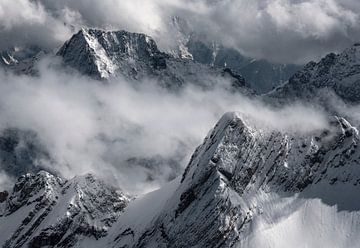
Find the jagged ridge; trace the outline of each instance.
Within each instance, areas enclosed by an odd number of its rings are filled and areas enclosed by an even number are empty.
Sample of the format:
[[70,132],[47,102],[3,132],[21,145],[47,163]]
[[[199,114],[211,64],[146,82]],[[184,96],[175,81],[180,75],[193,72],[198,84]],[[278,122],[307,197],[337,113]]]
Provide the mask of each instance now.
[[[319,63],[312,62],[308,63],[303,69],[290,78],[288,83],[269,93],[268,96],[277,100],[286,99],[292,99],[312,100],[315,98],[326,98],[333,92],[344,101],[348,103],[360,103],[360,44],[356,44],[337,55],[337,54],[332,53],[324,57]],[[330,97],[334,97],[331,94]]]
[[8,198],[1,205],[0,230],[2,234],[0,240],[0,244],[4,247],[73,247],[78,242],[86,237],[94,239],[98,239],[106,234],[108,229],[120,215],[129,202],[129,198],[125,195],[106,185],[89,174],[84,176],[74,178],[70,180],[65,180],[59,177],[54,176],[43,170],[36,174],[27,174],[19,178]]
[[223,69],[201,64],[187,59],[177,58],[165,53],[159,51],[155,42],[152,38],[144,34],[133,33],[125,31],[106,31],[90,29],[82,29],[63,45],[57,54],[62,57],[65,65],[72,67],[84,74],[99,79],[106,79],[120,75],[124,76],[125,78],[138,80],[145,79],[154,79],[163,87],[171,89],[177,89],[189,83],[200,86],[204,88],[209,88],[213,87],[219,83],[218,77],[225,78],[230,81],[231,90],[243,91],[245,93],[253,92],[245,86],[245,81],[242,76],[229,69]]
[[[157,210],[150,214],[151,218],[140,227],[128,221],[135,214],[131,212],[132,205],[129,206],[130,213],[126,212],[119,220],[108,239],[107,244],[112,247],[234,247],[241,246],[252,233],[253,219],[262,221],[263,215],[267,216],[280,209],[284,194],[297,204],[303,204],[301,199],[306,197],[308,205],[315,204],[313,199],[320,198],[326,202],[325,206],[334,211],[327,204],[349,204],[344,208],[355,211],[353,216],[337,220],[336,224],[347,222],[351,233],[357,237],[360,231],[353,223],[360,220],[360,206],[352,201],[352,196],[347,195],[344,199],[330,203],[321,190],[328,192],[336,192],[338,185],[359,193],[360,173],[359,158],[360,152],[358,146],[359,137],[357,128],[352,127],[344,118],[334,117],[329,124],[329,128],[308,134],[298,134],[269,131],[246,123],[238,114],[228,113],[219,122],[203,143],[195,152],[180,181],[176,181],[169,187],[171,192],[158,191],[166,198]],[[324,237],[337,237],[340,247],[347,247],[342,235],[326,231]],[[319,207],[317,205],[307,210],[311,214],[315,214]],[[296,212],[296,208],[289,207],[288,216]],[[280,245],[281,241],[271,239],[279,234],[275,234],[268,239]],[[315,246],[315,241],[307,240],[309,247]],[[263,202],[269,199],[274,202],[270,206]],[[243,247],[256,247],[255,241],[253,245],[247,243]],[[151,204],[151,199],[145,200],[144,205]],[[133,209],[138,207],[135,200]],[[156,193],[151,197],[157,199]]]

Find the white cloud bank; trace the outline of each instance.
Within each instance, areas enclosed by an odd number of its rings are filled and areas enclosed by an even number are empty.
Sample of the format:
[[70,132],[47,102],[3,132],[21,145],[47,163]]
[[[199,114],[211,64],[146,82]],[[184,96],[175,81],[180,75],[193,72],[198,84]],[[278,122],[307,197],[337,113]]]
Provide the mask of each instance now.
[[[68,177],[93,171],[98,175],[109,178],[128,191],[137,192],[148,191],[166,182],[172,174],[180,175],[196,146],[200,144],[207,133],[225,112],[238,111],[255,120],[257,124],[265,125],[272,129],[306,131],[323,128],[326,124],[326,117],[321,111],[298,104],[277,110],[267,107],[259,101],[249,99],[238,94],[232,94],[220,88],[207,92],[191,86],[178,93],[170,93],[151,82],[145,82],[135,87],[131,82],[118,78],[106,83],[75,75],[56,72],[49,68],[47,63],[42,62],[39,77],[17,76],[0,73],[0,129],[10,128],[34,129],[56,163],[57,169],[63,176]],[[159,156],[168,159],[174,159],[180,168],[175,167],[166,161],[160,164],[151,175],[153,179],[149,181],[148,174],[152,169],[139,166],[130,166],[125,162],[130,158],[153,158]]]

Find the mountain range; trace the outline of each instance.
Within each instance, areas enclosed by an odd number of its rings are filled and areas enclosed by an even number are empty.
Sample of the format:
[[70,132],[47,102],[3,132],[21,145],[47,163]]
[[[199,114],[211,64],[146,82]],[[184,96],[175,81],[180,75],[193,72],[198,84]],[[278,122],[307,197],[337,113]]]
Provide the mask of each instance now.
[[192,82],[203,87],[214,86],[214,76],[225,75],[239,85],[246,85],[254,91],[260,94],[265,93],[288,80],[290,76],[303,67],[299,65],[276,64],[263,60],[258,60],[247,57],[235,50],[207,40],[200,35],[180,27],[180,21],[174,18],[173,25],[178,32],[180,42],[176,51],[161,52],[152,38],[144,34],[121,31],[113,31],[113,32],[83,28],[56,51],[43,50],[38,47],[22,47],[12,48],[0,52],[0,67],[21,74],[37,75],[36,64],[42,57],[53,54],[63,57],[64,65],[74,68],[80,72],[96,79],[106,79],[118,75],[137,80],[145,77],[155,78],[162,86],[175,89],[181,87],[183,83]]
[[[10,128],[1,134],[0,147],[1,169],[18,178],[11,190],[0,192],[0,245],[5,247],[239,247],[358,247],[360,240],[360,203],[357,198],[360,192],[360,156],[358,124],[333,109],[332,102],[335,98],[347,104],[354,105],[359,103],[360,45],[356,44],[339,54],[329,54],[318,62],[311,62],[273,90],[257,97],[279,105],[296,101],[303,101],[326,105],[330,113],[326,125],[320,129],[303,132],[287,130],[274,130],[241,113],[231,112],[224,114],[193,154],[183,174],[157,190],[141,196],[133,196],[102,181],[91,174],[65,179],[52,172],[44,171],[40,161],[51,162],[51,157],[32,131]],[[75,34],[56,52],[56,56],[61,58],[63,70],[76,71],[86,76],[105,82],[117,77],[123,77],[135,84],[149,78],[170,90],[181,90],[188,82],[206,90],[218,86],[219,78],[229,82],[228,89],[233,92],[253,95],[261,89],[251,89],[251,85],[233,68],[221,67],[222,62],[209,62],[212,57],[203,60],[204,48],[200,43],[189,45],[195,41],[188,40],[182,48],[188,51],[185,57],[159,51],[154,40],[147,35],[122,31],[107,31],[91,29],[82,29]],[[21,64],[15,50],[2,54],[3,67],[12,70]],[[36,63],[39,53],[31,55],[29,70],[15,71],[36,76]],[[247,60],[233,59],[239,63],[247,64]]]

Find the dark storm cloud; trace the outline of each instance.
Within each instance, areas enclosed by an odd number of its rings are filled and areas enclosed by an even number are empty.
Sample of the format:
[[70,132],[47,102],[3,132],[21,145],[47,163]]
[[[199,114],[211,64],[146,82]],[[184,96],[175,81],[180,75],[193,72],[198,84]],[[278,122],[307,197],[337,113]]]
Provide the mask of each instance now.
[[278,62],[291,62],[302,63],[312,59],[317,59],[330,51],[339,51],[360,39],[360,2],[356,0],[257,0],[253,1],[241,0],[220,0],[216,1],[194,0],[174,0],[170,1],[160,0],[147,1],[139,0],[42,0],[1,0],[0,5],[0,47],[4,48],[10,45],[22,45],[31,43],[49,48],[54,48],[62,43],[76,30],[82,26],[98,27],[106,29],[125,29],[138,32],[144,32],[154,36],[163,49],[168,49],[174,42],[173,27],[169,25],[171,16],[176,15],[185,18],[196,32],[204,32],[209,38],[220,41],[229,46],[234,47],[247,55],[257,58],[265,58]]

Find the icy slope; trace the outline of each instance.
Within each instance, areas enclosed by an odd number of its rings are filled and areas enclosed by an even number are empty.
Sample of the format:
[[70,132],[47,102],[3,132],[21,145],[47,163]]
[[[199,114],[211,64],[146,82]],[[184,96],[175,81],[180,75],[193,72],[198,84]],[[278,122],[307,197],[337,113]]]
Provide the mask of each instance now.
[[288,83],[276,89],[268,94],[269,97],[283,100],[290,99],[300,99],[327,98],[329,94],[333,92],[343,100],[349,103],[360,103],[360,44],[356,44],[337,55],[332,53],[328,55],[319,62],[318,63],[312,62],[308,63],[303,69],[290,78]]
[[105,235],[108,229],[120,215],[130,200],[123,194],[116,191],[90,175],[80,177],[76,177],[67,181],[43,171],[36,174],[27,174],[19,178],[7,200],[0,204],[1,208],[0,223],[0,246],[5,247],[74,247],[78,241],[87,237],[95,240]]

